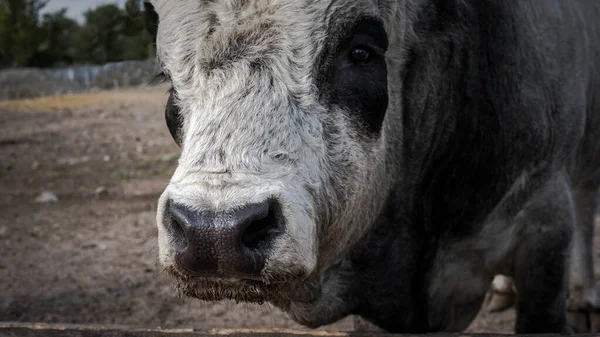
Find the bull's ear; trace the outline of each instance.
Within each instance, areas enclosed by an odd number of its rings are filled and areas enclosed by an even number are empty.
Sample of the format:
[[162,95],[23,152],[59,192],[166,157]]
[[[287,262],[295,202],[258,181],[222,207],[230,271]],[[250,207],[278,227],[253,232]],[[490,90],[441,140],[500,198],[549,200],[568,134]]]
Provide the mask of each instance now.
[[152,3],[148,1],[144,1],[145,17],[145,23],[147,31],[151,34],[152,38],[153,44],[156,45],[156,41],[158,28],[159,17]]

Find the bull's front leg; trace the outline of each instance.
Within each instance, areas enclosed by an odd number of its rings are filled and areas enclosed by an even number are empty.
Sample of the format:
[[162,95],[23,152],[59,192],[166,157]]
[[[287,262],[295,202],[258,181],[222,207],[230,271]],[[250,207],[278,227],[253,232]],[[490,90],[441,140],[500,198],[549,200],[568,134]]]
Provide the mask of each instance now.
[[600,290],[597,286],[594,271],[594,251],[593,246],[595,218],[598,202],[598,184],[579,184],[573,191],[577,222],[575,230],[569,273],[569,294],[567,304],[569,323],[576,332],[600,332]]
[[571,194],[569,185],[565,176],[561,175],[548,182],[527,204],[525,208],[519,212],[515,220],[524,224],[525,232],[515,252],[514,259],[514,279],[518,294],[517,307],[516,333],[569,333],[566,320],[566,312],[567,264],[569,250],[575,219]]

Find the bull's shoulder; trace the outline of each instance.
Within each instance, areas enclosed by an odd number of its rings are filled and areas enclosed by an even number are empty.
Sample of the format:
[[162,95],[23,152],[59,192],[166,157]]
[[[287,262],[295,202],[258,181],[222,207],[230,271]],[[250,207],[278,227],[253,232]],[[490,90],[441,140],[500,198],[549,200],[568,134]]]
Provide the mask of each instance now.
[[[425,23],[415,22],[417,36],[411,46],[412,56],[404,85],[406,98],[404,124],[408,139],[408,153],[414,158],[419,158],[418,166],[424,168],[422,176],[426,226],[438,231],[473,232],[519,179],[523,181],[525,194],[531,193],[565,164],[582,136],[586,110],[586,76],[573,76],[586,73],[590,66],[572,55],[588,55],[584,36],[575,34],[584,18],[576,16],[579,0],[570,5],[560,1],[549,1],[542,4],[516,1],[460,1],[451,6],[440,2],[436,10],[427,12]],[[568,41],[572,51],[562,51],[561,41]]]

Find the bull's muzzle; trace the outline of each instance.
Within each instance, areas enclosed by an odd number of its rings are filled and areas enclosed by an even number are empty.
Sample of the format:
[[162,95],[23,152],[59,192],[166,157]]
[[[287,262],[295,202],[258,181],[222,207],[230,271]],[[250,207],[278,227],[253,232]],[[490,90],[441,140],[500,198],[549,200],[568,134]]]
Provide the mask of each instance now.
[[250,204],[234,209],[223,211],[197,211],[177,203],[173,203],[168,207],[171,222],[167,226],[167,230],[171,232],[175,250],[175,260],[179,268],[186,272],[195,276],[207,277],[248,279],[261,280],[260,276],[276,238],[283,231],[284,223],[280,205],[276,200],[272,199],[256,204]]

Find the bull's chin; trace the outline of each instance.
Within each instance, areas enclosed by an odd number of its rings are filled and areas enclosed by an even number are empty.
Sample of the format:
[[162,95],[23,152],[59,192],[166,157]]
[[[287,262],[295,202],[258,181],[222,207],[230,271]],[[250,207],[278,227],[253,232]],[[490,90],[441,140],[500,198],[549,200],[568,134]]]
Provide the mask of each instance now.
[[275,300],[281,296],[289,286],[296,278],[294,277],[284,281],[280,279],[276,281],[241,279],[237,278],[205,277],[193,275],[183,272],[174,267],[166,267],[165,271],[174,278],[175,284],[175,288],[179,296],[184,297],[190,297],[211,302],[229,300],[237,302],[257,303],[260,304]]

